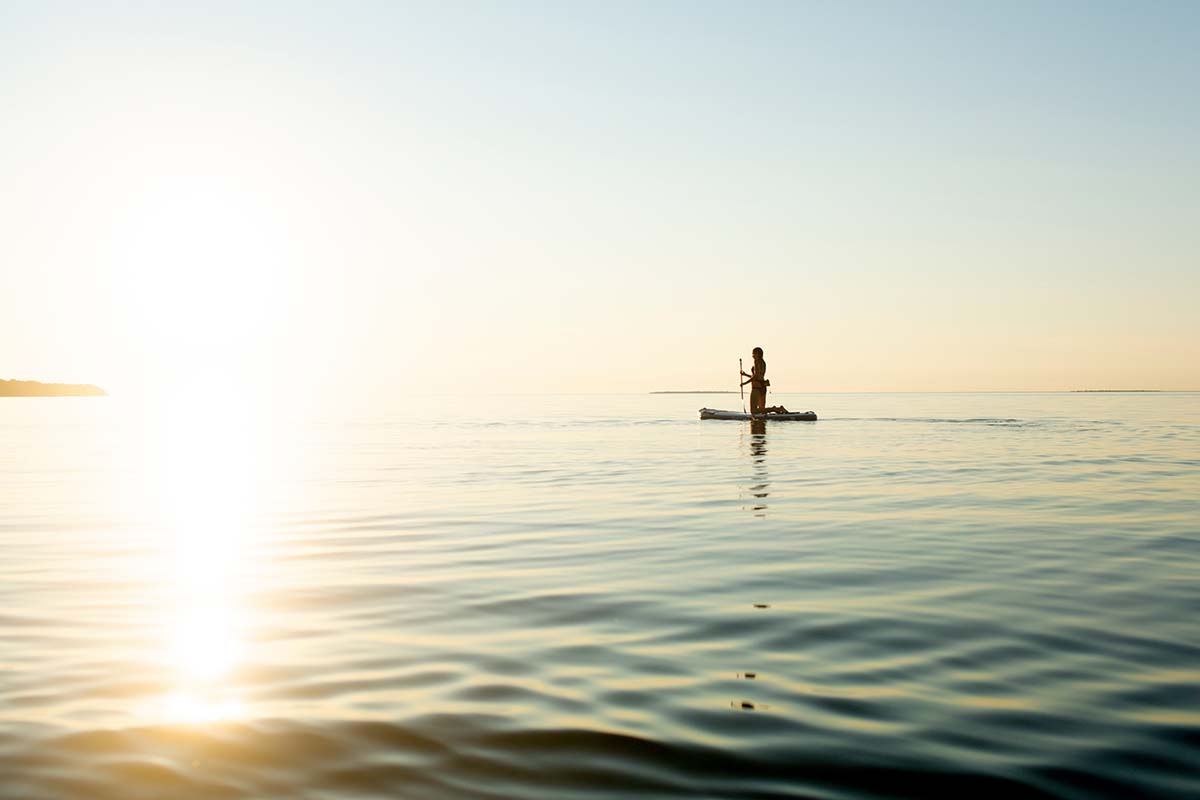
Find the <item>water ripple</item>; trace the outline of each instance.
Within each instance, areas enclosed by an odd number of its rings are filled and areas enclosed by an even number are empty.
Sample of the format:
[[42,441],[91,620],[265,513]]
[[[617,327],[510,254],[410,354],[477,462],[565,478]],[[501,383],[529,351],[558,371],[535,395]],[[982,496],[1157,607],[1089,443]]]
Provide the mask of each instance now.
[[[44,406],[36,419],[0,417],[0,640],[0,798],[590,798],[594,797],[889,798],[974,795],[1071,798],[1200,797],[1200,637],[1200,460],[1200,413],[1193,395],[1063,395],[825,396],[796,400],[822,414],[816,425],[752,427],[695,420],[695,397],[498,400],[491,417],[456,413],[451,399],[385,420],[331,420],[290,431],[269,470],[218,457],[198,473],[190,453],[166,462],[129,446],[140,430],[68,405]],[[66,443],[49,452],[39,443],[70,430]]]

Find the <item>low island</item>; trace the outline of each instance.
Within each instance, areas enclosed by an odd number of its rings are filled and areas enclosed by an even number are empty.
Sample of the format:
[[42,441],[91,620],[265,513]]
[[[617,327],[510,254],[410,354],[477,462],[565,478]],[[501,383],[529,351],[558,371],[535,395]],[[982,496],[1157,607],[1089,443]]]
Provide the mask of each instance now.
[[37,381],[9,380],[0,379],[0,397],[48,397],[71,396],[108,396],[104,390],[94,385],[84,384],[42,383]]

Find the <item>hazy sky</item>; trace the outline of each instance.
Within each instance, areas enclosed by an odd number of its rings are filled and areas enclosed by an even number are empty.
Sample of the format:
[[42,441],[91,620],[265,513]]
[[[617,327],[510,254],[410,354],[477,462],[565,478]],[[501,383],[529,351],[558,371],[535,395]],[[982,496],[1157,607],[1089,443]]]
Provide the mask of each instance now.
[[777,391],[1116,388],[1200,388],[1200,2],[552,3],[18,3],[0,5],[0,377],[98,382],[117,392],[184,376],[302,387],[307,392],[614,391],[736,387],[736,359],[761,344]]

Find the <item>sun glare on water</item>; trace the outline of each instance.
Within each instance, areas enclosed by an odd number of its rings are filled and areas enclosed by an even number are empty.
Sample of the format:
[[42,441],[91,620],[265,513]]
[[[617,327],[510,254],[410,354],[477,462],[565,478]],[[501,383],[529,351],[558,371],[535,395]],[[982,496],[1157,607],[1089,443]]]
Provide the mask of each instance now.
[[238,696],[238,670],[246,658],[248,629],[253,619],[252,597],[264,513],[265,481],[269,470],[278,468],[277,454],[263,434],[256,406],[232,396],[196,391],[156,402],[154,419],[145,421],[147,471],[136,501],[143,506],[152,551],[157,553],[154,584],[158,586],[156,629],[160,631],[160,653],[155,660],[173,688],[154,712],[157,718],[172,722],[212,722],[242,715],[243,705]]
[[158,587],[153,603],[161,648],[156,660],[173,688],[151,713],[158,719],[176,722],[206,722],[244,715],[244,706],[237,696],[238,674],[248,655],[258,541],[263,527],[269,485],[288,461],[273,433],[281,417],[303,405],[304,391],[295,391],[312,356],[304,332],[319,327],[303,304],[306,262],[296,254],[282,197],[273,196],[249,173],[213,171],[164,170],[131,187],[112,224],[113,307],[127,345],[122,365],[132,376],[124,394],[132,398],[129,429],[136,433],[139,464],[124,492],[148,539],[147,550],[155,554],[150,583]]

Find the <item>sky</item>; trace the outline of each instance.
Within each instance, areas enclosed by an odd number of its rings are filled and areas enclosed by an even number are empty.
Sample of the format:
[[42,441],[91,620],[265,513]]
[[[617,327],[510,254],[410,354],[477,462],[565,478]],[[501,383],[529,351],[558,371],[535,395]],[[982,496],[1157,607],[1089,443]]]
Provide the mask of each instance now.
[[1116,389],[1200,389],[1200,3],[1021,2],[190,3],[4,2],[0,13],[0,377],[97,383],[117,394],[166,385],[383,399],[413,392],[622,392],[737,388],[736,360],[763,346],[776,392]]

